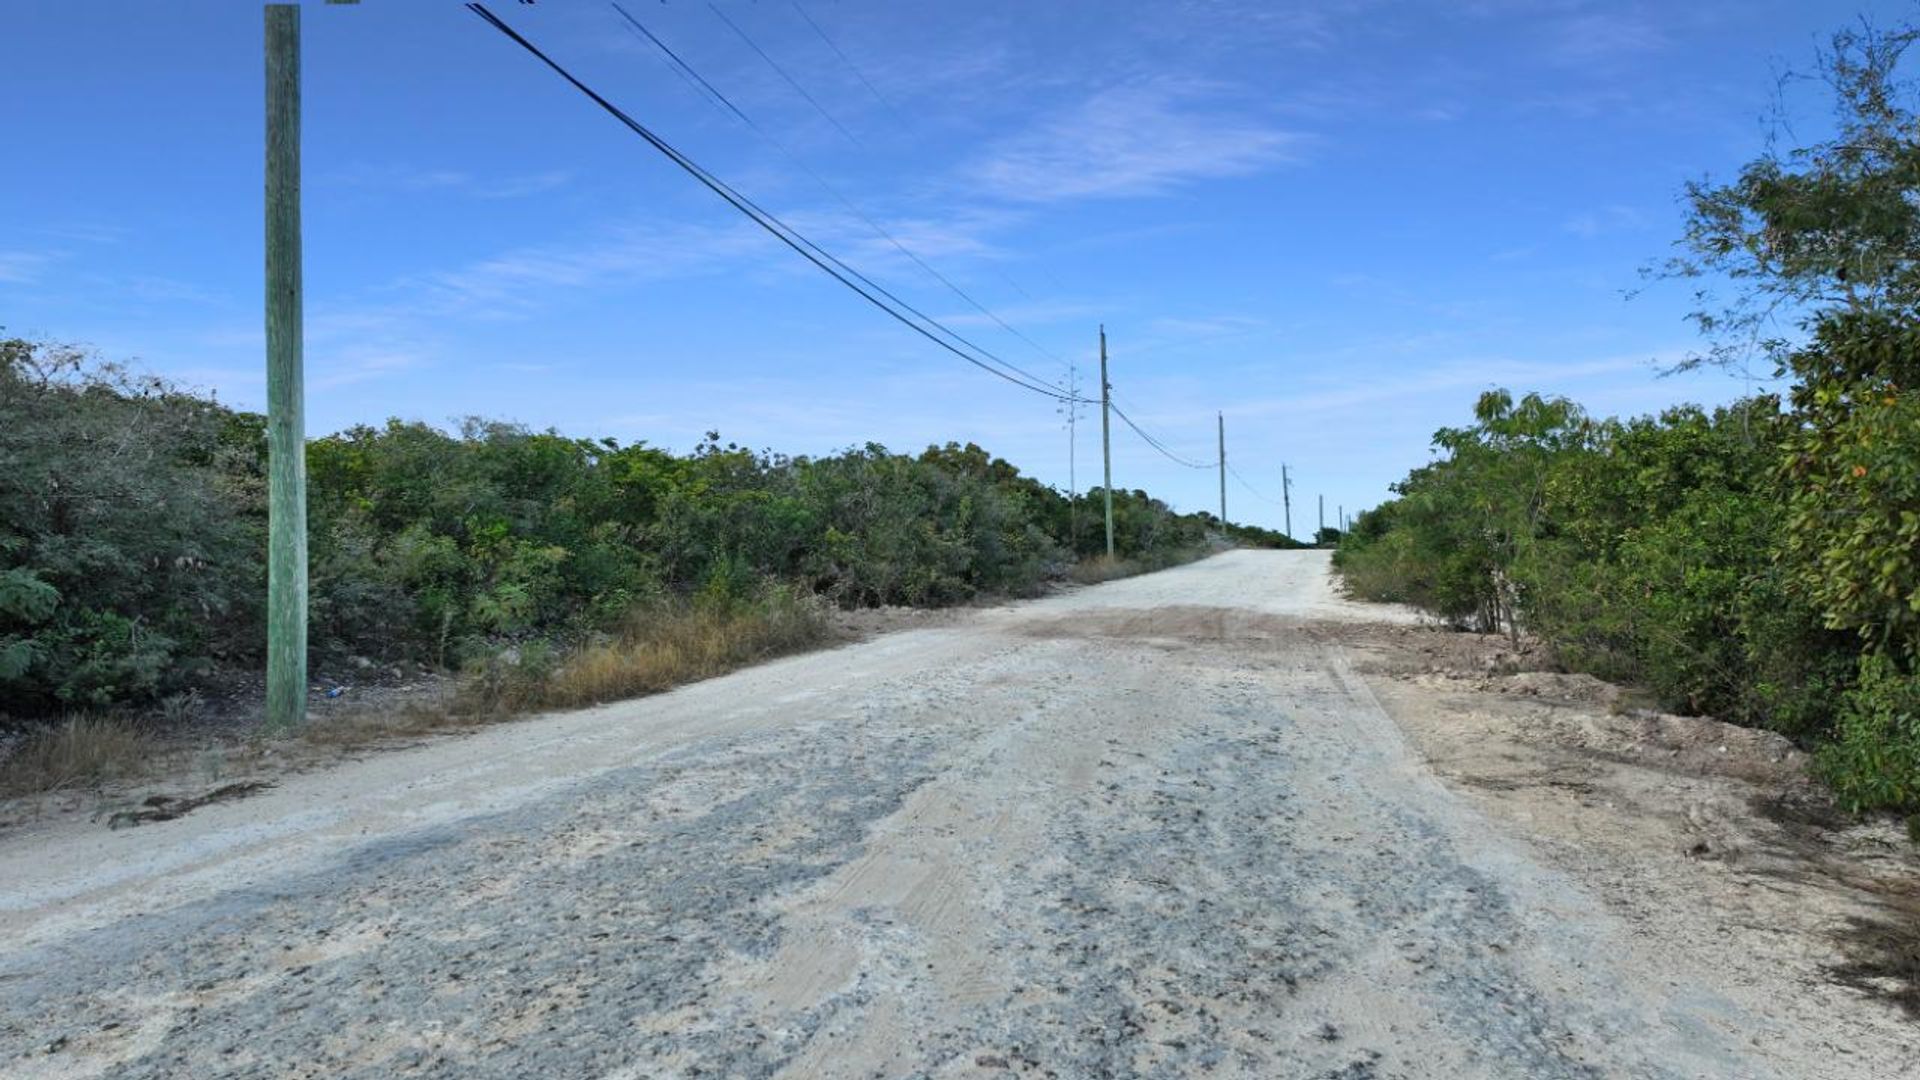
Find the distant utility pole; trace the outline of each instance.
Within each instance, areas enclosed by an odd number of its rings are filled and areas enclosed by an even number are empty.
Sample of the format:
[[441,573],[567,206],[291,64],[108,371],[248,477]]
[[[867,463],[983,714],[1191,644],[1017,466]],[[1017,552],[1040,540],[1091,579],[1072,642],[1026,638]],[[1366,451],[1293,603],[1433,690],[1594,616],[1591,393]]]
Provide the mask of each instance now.
[[1318,528],[1315,535],[1316,544],[1320,542],[1320,535],[1325,532],[1324,515],[1324,495],[1317,496],[1318,502]]
[[277,3],[265,5],[266,113],[265,206],[265,284],[269,481],[269,577],[268,581],[266,721],[271,728],[289,728],[304,722],[307,693],[307,543],[304,447],[302,267],[300,196],[300,13],[297,4]]
[[1284,462],[1282,466],[1283,481],[1282,490],[1283,494],[1284,528],[1285,535],[1291,538],[1290,504],[1290,489],[1291,483],[1288,473],[1288,466]]
[[1344,534],[1346,530],[1346,518],[1343,505],[1337,505],[1337,511],[1336,522],[1341,533]]
[[1220,520],[1224,532],[1227,521],[1226,492],[1227,462],[1224,438],[1224,420],[1223,413],[1217,413],[1218,433],[1220,508]]
[[1069,500],[1070,518],[1070,546],[1077,551],[1078,494],[1077,483],[1077,415],[1080,408],[1077,375],[1077,362],[1069,358],[1068,400],[1065,405],[1069,435],[1070,496]]
[[1107,557],[1112,558],[1115,553],[1111,466],[1110,431],[1110,394],[1111,386],[1108,376],[1108,365],[1106,339],[1103,323],[1099,330],[1102,419],[1103,459],[1104,465],[1103,490],[1105,505],[1105,535]]

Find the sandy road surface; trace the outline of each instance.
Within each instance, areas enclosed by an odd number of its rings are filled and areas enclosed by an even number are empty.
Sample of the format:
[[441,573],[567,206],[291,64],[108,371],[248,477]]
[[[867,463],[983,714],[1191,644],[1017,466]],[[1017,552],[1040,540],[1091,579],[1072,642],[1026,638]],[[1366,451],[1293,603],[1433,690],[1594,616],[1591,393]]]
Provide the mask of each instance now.
[[290,779],[268,794],[132,830],[75,823],[0,839],[0,1073],[14,1077],[436,1076],[461,1077],[846,1076],[1669,1077],[1797,1075],[1754,1054],[1754,1017],[1638,941],[1588,894],[1438,784],[1353,671],[1326,622],[1394,617],[1332,598],[1323,554],[1237,552],[1178,569],[767,665],[656,698],[505,726]]

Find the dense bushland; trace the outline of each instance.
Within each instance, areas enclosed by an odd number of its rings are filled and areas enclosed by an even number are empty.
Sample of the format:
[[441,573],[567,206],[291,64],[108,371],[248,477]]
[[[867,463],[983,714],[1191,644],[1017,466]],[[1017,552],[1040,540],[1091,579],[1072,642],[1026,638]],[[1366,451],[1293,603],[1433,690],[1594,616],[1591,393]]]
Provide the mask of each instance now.
[[[1565,666],[1653,689],[1666,707],[1770,728],[1827,746],[1822,759],[1843,796],[1854,805],[1920,808],[1920,684],[1914,677],[1912,616],[1920,595],[1907,574],[1916,542],[1900,528],[1920,516],[1920,423],[1845,442],[1835,465],[1809,449],[1825,440],[1805,415],[1768,396],[1709,412],[1686,405],[1652,417],[1594,420],[1569,401],[1492,392],[1479,399],[1474,424],[1437,433],[1437,459],[1394,486],[1398,497],[1360,515],[1334,555],[1337,567],[1357,595],[1414,604],[1458,624],[1485,631],[1527,632],[1550,644]],[[1818,487],[1808,473],[1833,474]]]
[[1821,145],[1753,161],[1732,184],[1692,184],[1683,254],[1663,268],[1671,276],[1733,284],[1734,299],[1695,316],[1713,345],[1697,362],[1771,361],[1789,390],[1708,413],[1690,406],[1635,420],[1594,420],[1569,401],[1493,392],[1479,399],[1473,424],[1436,434],[1437,459],[1396,485],[1397,498],[1359,517],[1335,558],[1356,593],[1415,604],[1481,630],[1528,630],[1553,645],[1568,666],[1650,686],[1671,707],[1767,726],[1821,745],[1820,763],[1847,805],[1920,810],[1920,346],[1920,117],[1900,63],[1920,31],[1839,33],[1820,68],[1838,103],[1837,134]]
[[[1027,595],[1105,549],[1098,493],[1071,500],[976,446],[951,444],[908,457],[871,445],[820,458],[788,458],[707,439],[688,454],[471,420],[455,432],[398,420],[315,439],[308,445],[312,650],[319,666],[407,660],[476,672],[475,701],[496,712],[508,701],[561,704],[658,687],[669,670],[685,678],[796,644],[811,625],[805,605],[950,605],[978,595]],[[216,673],[259,663],[262,641],[265,443],[261,418],[66,349],[13,340],[0,342],[0,712],[23,716],[154,701]],[[1150,566],[1200,548],[1221,530],[1210,515],[1178,514],[1143,492],[1115,492],[1116,545],[1123,560]],[[528,675],[566,654],[570,688],[530,690]],[[1278,535],[1235,526],[1233,540],[1279,543]],[[615,675],[609,658],[648,655]],[[501,673],[500,653],[516,658],[513,678]]]
[[1858,646],[1854,637],[1829,627],[1779,557],[1785,543],[1783,456],[1790,423],[1774,398],[1755,398],[1711,413],[1689,406],[1629,421],[1591,419],[1571,402],[1493,392],[1480,398],[1474,425],[1438,433],[1440,458],[1395,486],[1400,497],[1357,517],[1335,560],[1356,593],[1415,604],[1452,621],[1486,631],[1528,631],[1552,643],[1566,665],[1655,689],[1668,706],[1801,734],[1818,730],[1833,713],[1834,691],[1849,680]]

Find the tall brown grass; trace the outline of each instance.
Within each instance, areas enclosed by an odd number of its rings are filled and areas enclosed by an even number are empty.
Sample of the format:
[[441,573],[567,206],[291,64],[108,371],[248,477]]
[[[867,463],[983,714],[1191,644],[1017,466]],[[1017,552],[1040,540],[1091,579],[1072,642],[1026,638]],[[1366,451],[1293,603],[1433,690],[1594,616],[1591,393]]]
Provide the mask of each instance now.
[[[788,588],[770,585],[749,598],[658,601],[633,610],[616,633],[569,651],[537,644],[504,653],[464,673],[447,692],[398,705],[354,710],[309,723],[296,734],[297,741],[334,752],[547,710],[584,707],[662,691],[779,655],[800,651],[832,639],[835,630],[822,601]],[[27,734],[0,758],[0,796],[18,796],[74,788],[96,788],[141,778],[151,772],[164,744],[135,719],[111,715],[79,715]],[[260,747],[250,743],[226,749],[248,761]]]
[[1089,585],[1148,573],[1195,561],[1215,553],[1218,549],[1211,546],[1201,545],[1193,547],[1157,552],[1150,556],[1118,558],[1101,555],[1081,560],[1069,572],[1069,576],[1076,584]]
[[123,718],[80,714],[27,734],[0,762],[0,795],[24,795],[87,786],[138,777],[151,766],[157,749],[157,742],[133,723]]
[[634,610],[616,635],[564,653],[537,646],[496,657],[467,673],[447,709],[453,718],[482,721],[550,709],[576,708],[660,692],[685,683],[714,676],[757,661],[819,644],[831,635],[831,625],[822,602],[785,587],[772,586],[749,600],[662,601]]

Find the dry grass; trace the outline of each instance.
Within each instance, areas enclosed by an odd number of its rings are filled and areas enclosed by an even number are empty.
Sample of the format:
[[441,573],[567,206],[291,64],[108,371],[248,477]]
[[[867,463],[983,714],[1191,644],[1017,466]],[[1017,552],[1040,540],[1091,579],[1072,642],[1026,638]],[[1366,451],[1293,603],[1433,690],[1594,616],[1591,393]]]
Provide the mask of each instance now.
[[663,604],[636,611],[616,637],[560,656],[541,650],[524,650],[514,659],[499,658],[471,673],[461,684],[448,710],[455,717],[482,721],[549,709],[577,708],[659,692],[693,681],[712,677],[760,660],[810,647],[828,638],[832,632],[825,611],[815,599],[776,589],[755,600],[721,605]]
[[1071,570],[1069,576],[1077,584],[1090,585],[1135,575],[1141,572],[1135,565],[1126,560],[1104,555],[1079,561]]
[[1158,554],[1149,559],[1134,559],[1099,556],[1079,561],[1069,573],[1071,580],[1081,585],[1091,585],[1152,572],[1195,561],[1213,553],[1215,549],[1205,546]]
[[470,669],[446,692],[404,705],[341,713],[300,732],[301,741],[338,750],[505,720],[540,711],[586,707],[656,693],[743,667],[757,661],[815,646],[835,636],[825,609],[816,599],[776,588],[760,598],[723,605],[665,602],[635,610],[615,637],[562,653],[537,644],[502,654]]
[[77,715],[25,735],[0,762],[0,796],[29,795],[134,778],[149,770],[156,756],[157,742],[129,720],[112,717]]
[[423,735],[462,726],[467,723],[452,712],[453,694],[448,692],[394,706],[362,706],[340,711],[322,720],[312,720],[295,735],[301,743],[336,750],[344,750]]
[[[816,646],[837,636],[824,606],[814,598],[776,587],[753,599],[714,604],[664,602],[636,610],[614,637],[565,653],[534,645],[471,669],[447,689],[406,703],[336,712],[299,730],[290,741],[262,740],[257,736],[219,746],[220,774],[248,775],[260,769],[267,751],[284,765],[304,765],[326,756],[547,710],[581,707],[655,693],[742,667],[760,660]],[[0,798],[81,788],[98,789],[151,776],[163,754],[168,744],[131,718],[83,715],[31,732],[0,752]]]

